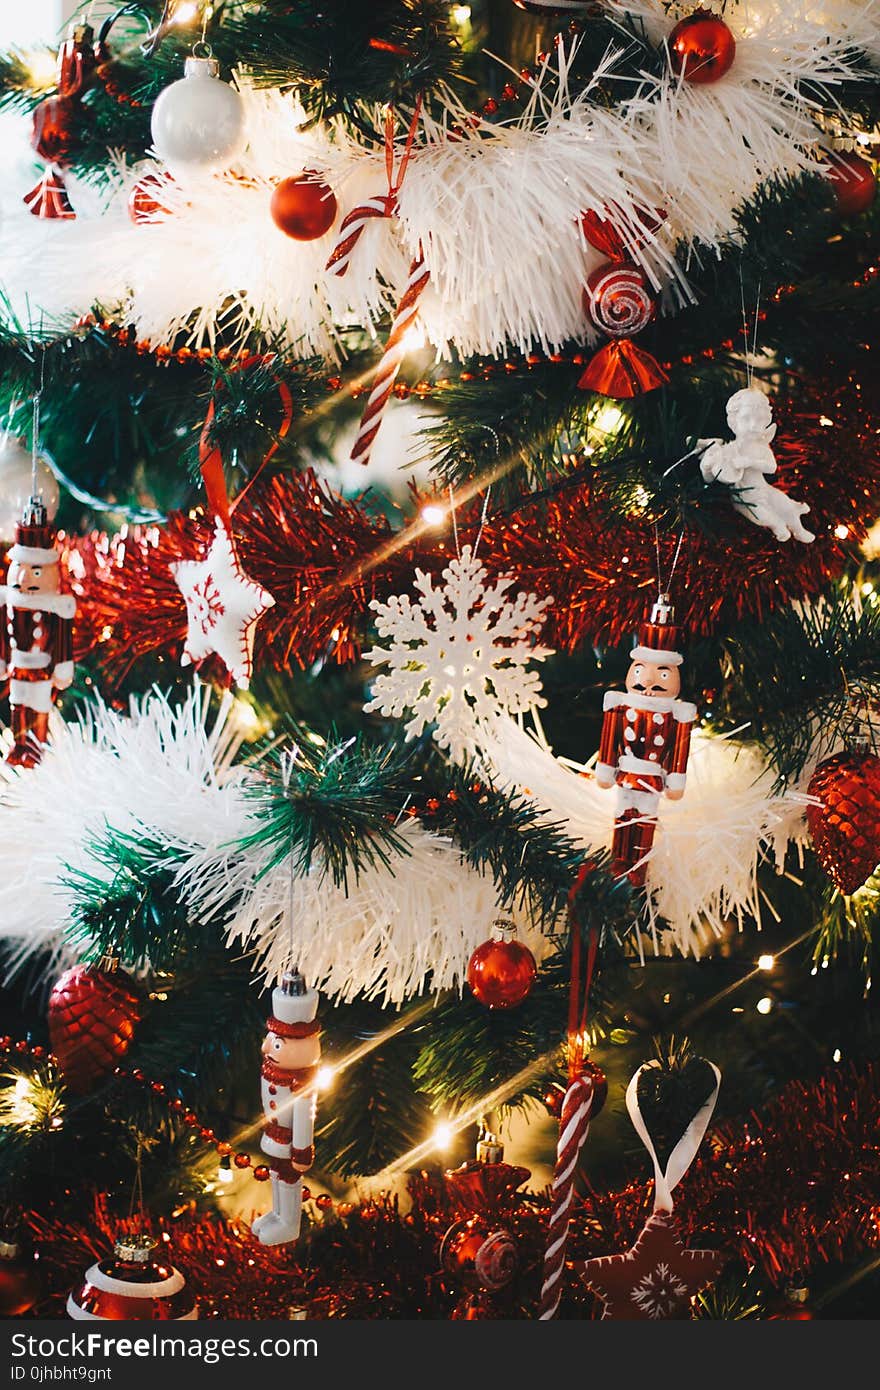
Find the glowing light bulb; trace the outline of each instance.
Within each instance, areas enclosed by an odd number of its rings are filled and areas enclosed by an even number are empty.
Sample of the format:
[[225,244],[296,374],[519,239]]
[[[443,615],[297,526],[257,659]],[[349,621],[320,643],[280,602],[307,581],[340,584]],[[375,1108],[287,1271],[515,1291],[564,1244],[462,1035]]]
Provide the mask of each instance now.
[[14,1087],[14,1095],[16,1100],[24,1100],[29,1094],[31,1088],[29,1080],[25,1076],[20,1076],[16,1081]]
[[849,528],[847,524],[840,523],[834,527],[834,534],[837,539],[844,540],[849,536]]
[[436,504],[426,504],[421,511],[421,517],[424,523],[429,526],[436,526],[442,524],[446,517],[446,511],[444,507]]
[[228,1155],[221,1158],[217,1175],[217,1180],[219,1184],[227,1186],[234,1182],[234,1176]]
[[836,1048],[832,1054],[832,1058],[833,1062],[838,1063],[840,1062],[842,1057],[842,1053],[840,1048]]
[[764,971],[769,971],[773,969],[776,963],[774,954],[764,953],[759,956],[757,963],[757,969]]
[[770,1013],[773,1007],[773,1002],[771,998],[765,996],[758,1000],[756,1007],[758,1012],[763,1015],[766,1015]]
[[471,6],[462,4],[454,4],[451,9],[451,16],[452,20],[457,26],[462,27],[468,23],[471,17]]
[[175,9],[172,20],[173,24],[183,26],[195,20],[198,16],[198,5],[190,0],[185,0]]
[[615,433],[622,424],[625,418],[624,413],[615,405],[605,405],[599,409],[593,423],[596,428],[607,434]]
[[324,1065],[320,1067],[317,1072],[315,1079],[315,1086],[318,1091],[326,1091],[331,1088],[335,1077],[335,1073],[332,1067]]
[[452,1142],[453,1136],[452,1128],[448,1123],[442,1122],[436,1126],[432,1140],[434,1148],[443,1151],[449,1148]]
[[29,52],[24,59],[31,81],[31,85],[38,90],[54,86],[56,81],[57,60],[55,54],[51,51],[47,49]]

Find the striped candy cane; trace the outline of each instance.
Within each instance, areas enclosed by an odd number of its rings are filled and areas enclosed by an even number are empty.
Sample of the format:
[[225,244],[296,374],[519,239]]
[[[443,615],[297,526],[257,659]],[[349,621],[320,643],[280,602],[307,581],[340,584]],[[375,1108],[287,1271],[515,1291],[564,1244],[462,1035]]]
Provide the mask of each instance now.
[[565,1251],[569,1227],[569,1214],[574,1194],[574,1176],[580,1152],[587,1136],[594,1095],[593,1078],[587,1073],[574,1079],[569,1085],[562,1104],[547,1242],[545,1250],[539,1320],[549,1320],[555,1317],[561,1298]]
[[346,216],[341,224],[338,238],[326,266],[326,270],[337,276],[344,276],[349,268],[353,252],[368,223],[375,218],[389,218],[395,215],[397,210],[397,195],[396,190],[384,195],[378,195],[355,207]]
[[367,466],[376,436],[407,350],[405,336],[417,316],[419,299],[429,279],[421,247],[410,266],[407,284],[399,303],[384,351],[378,365],[371,390],[363,413],[351,455],[352,460]]

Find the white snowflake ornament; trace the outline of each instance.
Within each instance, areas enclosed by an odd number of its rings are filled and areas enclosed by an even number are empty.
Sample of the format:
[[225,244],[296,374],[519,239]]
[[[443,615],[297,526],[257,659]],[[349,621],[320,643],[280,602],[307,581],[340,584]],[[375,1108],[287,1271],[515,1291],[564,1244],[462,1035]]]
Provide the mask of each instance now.
[[538,673],[529,667],[551,653],[535,641],[545,610],[553,600],[526,593],[508,594],[514,578],[502,577],[490,583],[485,568],[467,545],[443,572],[443,586],[435,588],[429,575],[417,569],[414,583],[419,596],[414,603],[407,594],[372,602],[379,636],[388,640],[387,647],[377,646],[364,653],[366,660],[389,669],[375,678],[372,698],[364,708],[398,718],[406,717],[406,739],[416,738],[431,724],[436,725],[435,738],[456,760],[463,761],[479,747],[478,726],[503,714],[519,714],[545,705]]
[[213,541],[204,561],[174,561],[169,567],[186,603],[188,620],[187,638],[180,664],[186,666],[200,662],[214,652],[219,656],[240,688],[247,688],[252,670],[254,628],[261,615],[275,604],[274,598],[242,570],[231,538],[222,520],[217,516]]

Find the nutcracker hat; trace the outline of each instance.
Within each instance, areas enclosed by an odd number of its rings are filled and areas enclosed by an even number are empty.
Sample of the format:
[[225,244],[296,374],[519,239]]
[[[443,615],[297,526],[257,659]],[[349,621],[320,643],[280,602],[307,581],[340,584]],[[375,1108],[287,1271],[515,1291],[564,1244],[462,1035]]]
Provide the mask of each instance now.
[[280,1037],[299,1038],[310,1036],[320,1030],[316,1017],[319,996],[316,991],[307,987],[302,976],[298,971],[284,973],[281,985],[272,990],[272,1014],[267,1023],[267,1030]]
[[38,566],[58,564],[60,557],[55,545],[57,531],[49,521],[45,506],[39,498],[32,497],[24,507],[21,520],[16,526],[15,541],[9,552],[9,561]]
[[661,594],[652,609],[650,616],[638,629],[636,645],[630,653],[632,660],[647,662],[658,665],[675,666],[682,664],[683,657],[679,649],[683,644],[683,629],[674,622],[674,612],[669,595]]

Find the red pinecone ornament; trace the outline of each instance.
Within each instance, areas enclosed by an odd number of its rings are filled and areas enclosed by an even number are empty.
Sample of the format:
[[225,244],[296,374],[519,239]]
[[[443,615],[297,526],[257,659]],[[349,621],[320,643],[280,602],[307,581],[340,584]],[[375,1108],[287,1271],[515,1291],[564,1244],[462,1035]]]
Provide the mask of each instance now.
[[809,782],[808,793],[822,804],[808,806],[806,814],[814,849],[823,868],[843,894],[852,894],[866,882],[880,862],[880,760],[868,749],[856,748],[836,754],[820,763]]
[[75,1093],[84,1094],[114,1069],[129,1047],[141,1015],[140,1002],[132,987],[129,977],[117,969],[81,963],[64,972],[50,993],[48,1022],[51,1046],[66,1084]]

